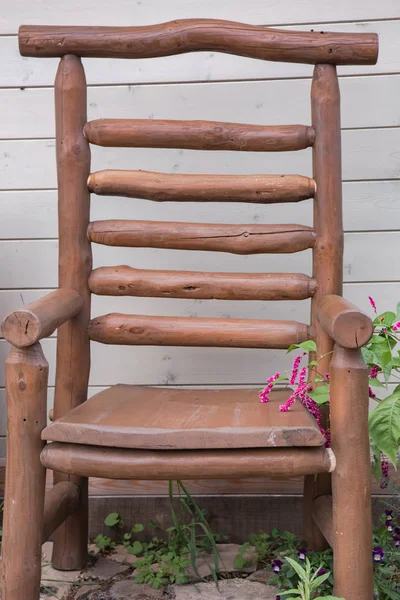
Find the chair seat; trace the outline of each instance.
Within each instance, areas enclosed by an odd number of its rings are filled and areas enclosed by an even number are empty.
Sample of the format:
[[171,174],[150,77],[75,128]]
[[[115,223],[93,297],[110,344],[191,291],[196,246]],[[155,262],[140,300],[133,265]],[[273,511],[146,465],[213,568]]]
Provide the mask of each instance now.
[[125,385],[116,385],[97,394],[45,428],[42,433],[43,440],[111,447],[138,449],[215,449],[267,447],[320,446],[326,443],[314,419],[299,402],[295,402],[287,413],[279,412],[279,405],[285,402],[292,390],[279,390],[271,394],[271,402],[264,404],[259,402],[257,389],[183,389],[148,387]]

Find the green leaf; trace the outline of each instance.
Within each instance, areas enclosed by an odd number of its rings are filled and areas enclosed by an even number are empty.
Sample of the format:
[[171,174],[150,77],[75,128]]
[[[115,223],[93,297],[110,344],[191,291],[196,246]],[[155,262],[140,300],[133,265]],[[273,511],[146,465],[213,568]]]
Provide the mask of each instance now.
[[299,563],[292,559],[288,557],[285,557],[285,559],[292,567],[298,575],[301,580],[304,581],[306,580],[306,573]]
[[306,341],[299,344],[298,343],[298,347],[308,352],[316,352],[317,350],[316,343],[312,340],[306,340]]
[[142,543],[136,540],[132,545],[127,548],[128,553],[136,556],[141,554],[143,551],[143,547]]
[[381,461],[381,454],[379,449],[372,444],[371,445],[371,449],[373,456],[372,472],[374,477],[377,482],[379,482],[382,476]]
[[323,385],[316,388],[312,391],[312,392],[308,394],[316,403],[320,405],[325,403],[329,401],[329,385]]
[[299,348],[299,345],[297,344],[292,344],[288,347],[287,352],[288,353],[289,353],[293,351],[294,350]]
[[365,346],[364,345],[361,349],[362,354],[365,362],[370,365],[374,364],[375,357],[372,351]]
[[400,302],[398,302],[396,310],[396,320],[400,320]]
[[316,589],[329,578],[330,573],[328,572],[316,578],[312,583],[313,589]]
[[371,351],[373,352],[375,359],[375,363],[382,368],[389,364],[392,358],[392,352],[390,346],[388,346],[387,340],[384,340],[384,343],[374,344],[371,345]]
[[400,392],[395,392],[379,403],[369,416],[369,429],[372,442],[378,449],[389,457],[393,465],[396,467],[396,455],[399,449],[400,439]]
[[379,388],[385,388],[386,386],[380,381],[376,378],[370,378],[369,381],[369,386]]
[[308,363],[308,367],[317,366],[318,366],[318,361],[314,360]]
[[133,526],[132,531],[134,533],[138,533],[143,531],[144,530],[144,526],[142,524],[138,523]]
[[319,597],[314,600],[346,600],[343,598],[341,598],[333,596],[326,596],[322,597]]
[[111,513],[105,518],[104,523],[105,525],[110,527],[114,526],[119,523],[120,518],[119,514],[115,512],[114,512],[112,513]]
[[387,327],[391,327],[392,325],[396,320],[396,314],[392,312],[388,311],[383,313],[375,318],[373,322],[374,325],[377,326],[379,325]]
[[290,594],[295,594],[299,597],[300,597],[300,593],[299,590],[293,589],[289,589],[289,590],[282,592],[280,590],[279,595],[282,596]]

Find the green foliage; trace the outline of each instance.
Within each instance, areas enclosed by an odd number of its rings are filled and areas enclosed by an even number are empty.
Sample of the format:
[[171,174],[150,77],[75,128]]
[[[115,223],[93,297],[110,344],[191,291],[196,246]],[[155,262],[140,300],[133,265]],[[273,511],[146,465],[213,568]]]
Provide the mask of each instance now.
[[400,390],[399,389],[382,401],[377,406],[370,415],[369,420],[369,427],[371,440],[372,444],[389,457],[393,464],[396,465],[396,456],[398,452],[400,443]]
[[[196,559],[199,554],[212,554],[212,562],[209,570],[218,586],[219,555],[216,542],[221,540],[224,536],[213,534],[207,522],[205,512],[199,507],[180,480],[175,482],[178,490],[180,511],[176,512],[174,505],[173,482],[169,482],[169,492],[170,506],[173,525],[164,530],[154,521],[150,522],[149,526],[155,529],[161,529],[165,535],[163,539],[155,536],[148,542],[136,539],[136,534],[144,532],[144,526],[139,523],[128,529],[119,514],[114,512],[109,514],[104,521],[105,525],[114,529],[116,534],[117,542],[123,544],[129,553],[139,557],[135,565],[135,582],[140,583],[146,583],[156,589],[163,585],[170,583],[176,583],[180,584],[189,581],[187,574],[189,566],[197,575]],[[114,548],[116,543],[108,536],[100,534],[95,538],[95,542],[102,552],[110,551]]]
[[[314,592],[318,592],[323,584],[328,580],[330,573],[328,572],[319,575],[322,569],[322,565],[313,570],[310,560],[306,558],[304,568],[300,563],[288,557],[284,560],[286,560],[295,572],[298,577],[298,581],[297,588],[293,588],[283,592],[280,592],[280,596],[286,596],[291,598],[295,598],[299,600],[309,600],[314,597],[315,597]],[[316,600],[330,599],[333,600],[345,600],[330,596],[319,596]]]

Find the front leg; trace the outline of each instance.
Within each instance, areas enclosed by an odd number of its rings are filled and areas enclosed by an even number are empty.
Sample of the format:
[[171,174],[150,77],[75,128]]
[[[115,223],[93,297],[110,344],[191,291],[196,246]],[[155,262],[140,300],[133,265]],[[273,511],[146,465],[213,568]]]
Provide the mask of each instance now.
[[373,594],[372,535],[371,498],[371,463],[369,442],[368,419],[369,396],[368,391],[368,370],[361,353],[360,349],[346,349],[336,344],[330,366],[331,396],[330,416],[331,426],[332,449],[336,458],[336,468],[332,475],[333,515],[334,595],[348,600],[372,600]]
[[40,456],[44,443],[41,439],[41,433],[46,424],[46,406],[48,371],[48,364],[43,354],[40,342],[26,348],[20,349],[12,347],[6,359],[7,441],[6,475],[2,551],[2,600],[38,600],[40,595],[41,561],[45,483],[45,470],[40,461]]

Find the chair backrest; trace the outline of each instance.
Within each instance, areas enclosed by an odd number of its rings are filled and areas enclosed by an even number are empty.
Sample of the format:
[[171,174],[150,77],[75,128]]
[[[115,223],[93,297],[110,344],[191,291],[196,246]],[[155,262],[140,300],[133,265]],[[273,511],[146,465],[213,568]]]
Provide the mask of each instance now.
[[[106,343],[131,344],[265,348],[283,348],[310,338],[315,339],[321,354],[328,354],[332,348],[332,341],[321,329],[316,318],[316,306],[324,295],[342,293],[343,240],[341,184],[340,100],[336,65],[376,64],[379,43],[375,34],[282,31],[225,21],[193,19],[146,27],[57,27],[21,26],[19,34],[20,51],[23,56],[61,57],[55,84],[56,140],[59,201],[59,286],[79,291],[84,300],[84,308],[76,317],[61,327],[58,334],[55,410],[55,419],[86,399],[90,362],[90,339]],[[104,119],[87,123],[86,79],[80,57],[148,58],[204,50],[222,52],[266,60],[315,64],[311,92],[312,124],[273,127],[215,122]],[[90,143],[103,146],[126,147],[179,148],[208,150],[283,151],[313,148],[313,178],[296,175],[189,175],[109,170],[90,174]],[[284,203],[314,198],[314,227],[296,225],[228,225],[114,220],[89,222],[89,193],[128,196],[159,201]],[[209,273],[141,270],[128,267],[103,267],[92,271],[91,242],[119,246],[206,250],[241,254],[298,252],[311,247],[313,252],[313,276],[294,273],[252,274]],[[264,300],[311,299],[311,325],[290,321],[154,317],[112,314],[90,320],[90,292],[97,294],[200,299]],[[327,370],[329,356],[320,369]]]

